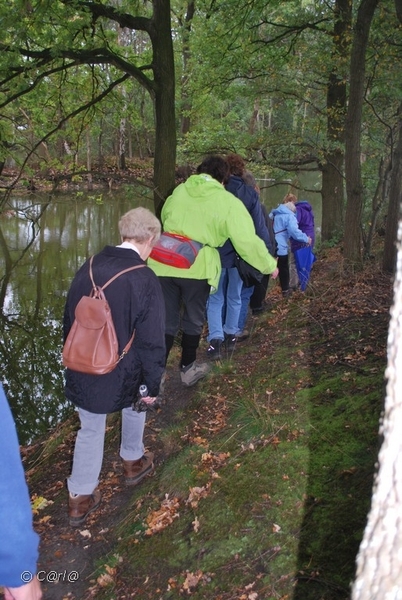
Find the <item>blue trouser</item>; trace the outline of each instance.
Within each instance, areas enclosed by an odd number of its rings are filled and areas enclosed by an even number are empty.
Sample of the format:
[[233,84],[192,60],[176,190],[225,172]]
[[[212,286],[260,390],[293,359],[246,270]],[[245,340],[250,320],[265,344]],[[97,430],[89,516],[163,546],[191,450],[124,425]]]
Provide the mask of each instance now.
[[[235,335],[239,330],[238,324],[241,307],[241,297],[242,281],[239,275],[237,268],[224,268],[222,269],[217,291],[209,296],[207,308],[208,332],[208,341],[215,339],[223,340],[225,333],[229,335]],[[226,308],[225,313],[224,324],[222,318],[224,305]]]
[[240,333],[244,330],[246,324],[247,318],[250,299],[254,291],[254,286],[247,287],[243,286],[241,293],[241,307],[238,325]]

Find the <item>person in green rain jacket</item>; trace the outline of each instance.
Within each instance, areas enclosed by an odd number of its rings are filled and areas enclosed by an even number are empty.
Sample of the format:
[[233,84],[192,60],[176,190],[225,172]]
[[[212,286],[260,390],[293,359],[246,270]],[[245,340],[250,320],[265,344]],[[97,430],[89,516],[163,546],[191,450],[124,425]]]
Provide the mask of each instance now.
[[216,248],[223,245],[227,239],[230,239],[238,254],[246,261],[265,274],[277,275],[276,261],[269,253],[263,241],[256,235],[253,221],[244,204],[233,195],[225,190],[224,186],[229,175],[229,169],[224,157],[214,155],[206,157],[197,169],[197,174],[190,177],[176,188],[163,206],[161,216],[164,231],[181,235],[203,244],[192,266],[187,269],[177,268],[149,259],[148,264],[159,277],[165,299],[166,319],[165,339],[166,345],[166,361],[178,330],[182,329],[181,381],[186,386],[193,385],[207,373],[210,367],[205,363],[196,363],[196,354],[205,320],[206,305],[210,292],[214,292],[218,286],[221,269],[220,257]]

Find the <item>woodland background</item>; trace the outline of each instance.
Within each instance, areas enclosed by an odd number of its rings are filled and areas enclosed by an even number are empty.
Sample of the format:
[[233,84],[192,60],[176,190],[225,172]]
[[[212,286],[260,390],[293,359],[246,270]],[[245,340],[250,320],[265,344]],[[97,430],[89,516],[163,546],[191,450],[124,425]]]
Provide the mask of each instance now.
[[[254,174],[275,180],[289,177],[297,188],[297,174],[302,170],[316,170],[322,177],[322,244],[341,248],[339,281],[349,273],[343,299],[351,297],[351,277],[360,271],[380,239],[382,271],[393,272],[395,264],[397,223],[400,213],[402,182],[402,129],[401,108],[402,0],[196,0],[188,2],[175,0],[93,2],[89,0],[0,0],[0,209],[5,212],[13,189],[33,190],[40,179],[50,180],[55,188],[66,180],[92,187],[94,174],[103,173],[106,181],[132,178],[152,188],[156,215],[174,187],[178,172],[183,173],[208,152],[242,153]],[[396,440],[397,452],[380,454],[380,479],[385,465],[391,467],[391,476],[385,473],[385,495],[375,494],[369,524],[374,522],[380,530],[368,527],[360,554],[359,573],[365,573],[354,589],[354,599],[401,598],[400,560],[391,568],[402,540],[400,521],[400,439],[395,408],[400,408],[395,365],[400,363],[400,333],[396,326],[400,322],[402,262],[399,258],[393,324],[389,338],[389,385],[383,430],[385,438]],[[372,284],[369,300],[376,301],[379,289],[388,287],[378,274]],[[395,516],[389,540],[383,537],[385,517]],[[348,333],[354,312],[348,308],[341,330]],[[372,324],[376,312],[370,307],[362,320]],[[331,324],[341,304],[341,298],[328,317]],[[334,340],[319,340],[332,351]],[[368,343],[364,360],[375,354]],[[325,305],[321,304],[314,322],[322,317]],[[352,306],[360,307],[361,288]],[[376,401],[382,398],[378,381],[375,392]],[[353,515],[357,505],[352,497],[353,506],[346,514]],[[373,579],[381,584],[374,593]],[[369,340],[379,335],[376,326]],[[262,373],[268,373],[265,356]],[[357,335],[361,337],[362,325],[359,321]],[[246,598],[257,597],[248,589]],[[325,300],[320,287],[316,295]],[[370,277],[363,271],[363,284]],[[145,165],[154,167],[150,176]],[[348,370],[345,386],[350,387]]]
[[[22,176],[28,189],[34,187],[38,174],[58,181],[65,176],[91,184],[92,170],[111,166],[122,174],[133,160],[152,158],[154,167],[152,185],[156,213],[174,186],[176,166],[196,163],[206,152],[240,152],[250,163],[251,169],[274,179],[288,172],[291,178],[301,169],[317,170],[322,176],[322,241],[343,241],[345,261],[357,267],[370,255],[375,230],[385,235],[383,269],[394,269],[396,226],[401,190],[401,36],[402,0],[314,0],[260,1],[174,0],[93,2],[76,0],[48,1],[0,1],[2,36],[0,63],[0,167],[2,171],[3,202]],[[11,166],[11,176],[4,177]]]

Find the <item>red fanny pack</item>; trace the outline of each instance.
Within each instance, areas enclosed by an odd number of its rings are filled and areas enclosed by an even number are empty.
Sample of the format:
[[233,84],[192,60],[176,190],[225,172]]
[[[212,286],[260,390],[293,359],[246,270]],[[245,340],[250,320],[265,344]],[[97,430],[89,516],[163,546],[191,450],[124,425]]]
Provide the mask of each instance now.
[[187,269],[191,267],[195,260],[199,251],[203,246],[203,244],[181,235],[165,232],[161,234],[159,241],[154,246],[149,257],[158,262],[178,268],[182,268]]

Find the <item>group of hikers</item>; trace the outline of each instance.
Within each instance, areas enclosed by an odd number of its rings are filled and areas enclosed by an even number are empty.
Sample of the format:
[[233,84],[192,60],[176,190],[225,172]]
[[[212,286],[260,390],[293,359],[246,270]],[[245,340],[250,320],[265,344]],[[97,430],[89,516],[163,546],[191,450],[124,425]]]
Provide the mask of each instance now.
[[[218,155],[207,156],[197,168],[196,172],[176,187],[163,206],[160,220],[147,209],[140,207],[128,211],[119,221],[120,245],[108,245],[92,258],[90,278],[90,260],[86,261],[76,274],[68,292],[63,320],[63,333],[65,341],[74,323],[76,306],[83,296],[89,296],[94,282],[101,287],[112,278],[112,282],[105,292],[114,322],[120,351],[135,332],[134,342],[111,372],[101,375],[65,369],[65,396],[77,407],[80,424],[75,443],[71,474],[67,479],[69,524],[80,527],[100,503],[99,479],[103,460],[106,420],[108,414],[121,410],[122,418],[120,452],[124,480],[127,485],[136,485],[154,470],[154,453],[145,450],[143,439],[147,411],[135,409],[140,386],[146,386],[142,406],[153,408],[163,387],[167,361],[177,335],[181,331],[180,378],[183,386],[193,386],[210,371],[212,361],[220,358],[222,349],[231,350],[248,336],[245,326],[249,309],[256,315],[266,310],[265,298],[270,277],[278,278],[284,298],[289,296],[293,287],[289,265],[289,242],[293,251],[314,245],[314,216],[310,204],[288,193],[283,202],[268,214],[260,199],[255,178],[246,170],[243,158],[235,153],[225,157]],[[262,274],[257,285],[245,287],[237,266],[240,259]],[[197,362],[197,353],[206,322],[208,330],[206,360]],[[194,254],[183,269],[183,255]]]

